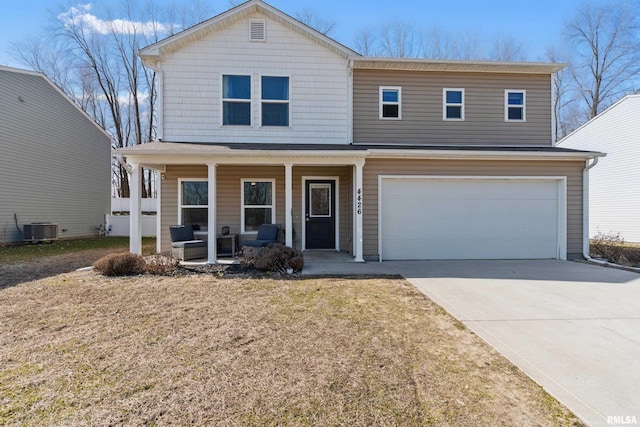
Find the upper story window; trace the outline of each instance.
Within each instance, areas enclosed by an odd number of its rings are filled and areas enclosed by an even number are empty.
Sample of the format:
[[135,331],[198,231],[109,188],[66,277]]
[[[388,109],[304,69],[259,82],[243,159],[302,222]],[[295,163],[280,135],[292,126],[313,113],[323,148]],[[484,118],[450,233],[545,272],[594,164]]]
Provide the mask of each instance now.
[[453,89],[445,88],[443,91],[443,120],[456,120],[460,121],[464,120],[464,89]]
[[262,126],[289,126],[289,77],[262,76],[261,80],[262,116]]
[[518,121],[522,122],[526,121],[526,91],[522,90],[505,90],[505,121]]
[[223,125],[236,125],[251,126],[251,77],[247,75],[223,75],[222,102],[223,100]]
[[401,87],[392,87],[380,86],[379,91],[380,96],[379,103],[379,119],[390,119],[401,120],[401,106],[402,100],[401,91]]

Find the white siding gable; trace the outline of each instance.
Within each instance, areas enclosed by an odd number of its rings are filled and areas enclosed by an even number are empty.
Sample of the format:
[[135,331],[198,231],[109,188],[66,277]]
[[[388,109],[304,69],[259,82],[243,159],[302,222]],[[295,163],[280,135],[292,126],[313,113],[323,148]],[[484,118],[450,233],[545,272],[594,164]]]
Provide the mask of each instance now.
[[[218,30],[171,53],[166,54],[159,66],[163,74],[163,140],[175,142],[220,143],[290,143],[345,144],[349,142],[348,117],[349,79],[347,59],[330,50],[291,28],[260,13],[256,12],[223,29]],[[222,126],[222,106],[221,95],[223,74],[252,75],[252,127]],[[262,75],[290,77],[290,127],[259,127],[260,101],[259,82]],[[250,41],[250,25],[252,21],[265,21],[265,41]]]
[[640,95],[629,95],[558,143],[561,147],[597,151],[607,153],[589,173],[589,210],[590,238],[599,232],[608,233],[619,233],[628,242],[640,242]]

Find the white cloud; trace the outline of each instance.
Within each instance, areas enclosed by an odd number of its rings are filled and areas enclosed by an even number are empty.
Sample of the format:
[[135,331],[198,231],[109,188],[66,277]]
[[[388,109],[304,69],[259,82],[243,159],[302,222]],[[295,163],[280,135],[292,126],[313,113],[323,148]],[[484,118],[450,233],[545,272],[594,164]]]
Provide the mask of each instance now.
[[152,21],[142,22],[123,19],[104,20],[90,13],[92,6],[91,4],[81,4],[70,8],[68,11],[58,15],[58,19],[66,25],[74,25],[90,29],[100,34],[105,35],[113,32],[123,34],[131,34],[136,33],[150,36],[156,33],[170,33],[171,25]]

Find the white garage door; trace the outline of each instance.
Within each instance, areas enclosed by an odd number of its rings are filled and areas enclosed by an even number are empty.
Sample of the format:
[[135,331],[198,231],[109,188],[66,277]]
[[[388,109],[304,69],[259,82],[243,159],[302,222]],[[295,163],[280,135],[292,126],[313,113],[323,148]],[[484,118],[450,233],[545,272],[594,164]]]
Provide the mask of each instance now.
[[566,257],[565,236],[565,183],[563,179],[509,179],[493,177],[474,178],[434,177],[380,177],[380,236],[381,256],[383,260],[440,259],[542,259]]

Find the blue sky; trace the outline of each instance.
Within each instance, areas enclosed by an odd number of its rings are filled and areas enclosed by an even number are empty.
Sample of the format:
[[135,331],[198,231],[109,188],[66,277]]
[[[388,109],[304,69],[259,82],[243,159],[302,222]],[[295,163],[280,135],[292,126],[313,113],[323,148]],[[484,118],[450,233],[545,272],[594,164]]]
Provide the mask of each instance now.
[[[314,11],[322,19],[336,21],[336,26],[330,36],[349,47],[354,47],[354,38],[362,29],[368,27],[375,28],[387,23],[397,20],[411,24],[418,29],[425,29],[436,26],[442,31],[453,35],[468,32],[476,34],[489,41],[499,36],[510,36],[522,43],[526,49],[528,60],[541,60],[546,47],[561,40],[563,24],[581,4],[581,0],[483,0],[434,1],[430,0],[401,0],[394,2],[374,0],[268,0],[271,5],[293,16],[299,11],[306,9]],[[51,11],[61,11],[57,2],[50,0],[5,1],[0,8],[0,65],[21,66],[6,53],[8,42],[23,40],[42,31],[51,19]],[[211,6],[214,15],[231,7],[228,1],[199,0]],[[85,0],[70,4],[85,4],[91,2]],[[155,0],[160,5],[168,0]]]

